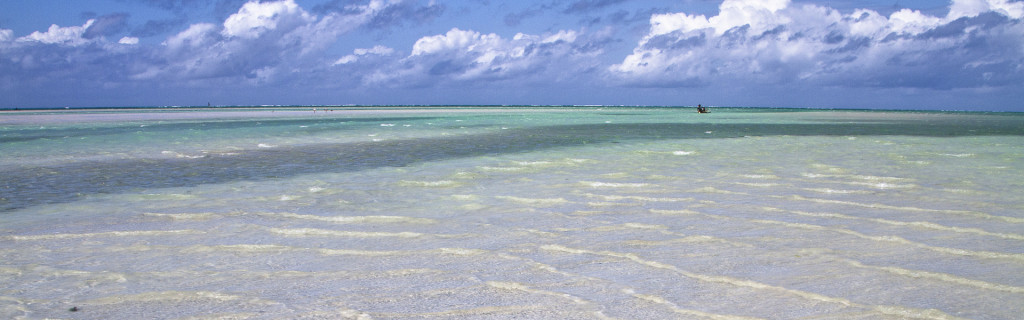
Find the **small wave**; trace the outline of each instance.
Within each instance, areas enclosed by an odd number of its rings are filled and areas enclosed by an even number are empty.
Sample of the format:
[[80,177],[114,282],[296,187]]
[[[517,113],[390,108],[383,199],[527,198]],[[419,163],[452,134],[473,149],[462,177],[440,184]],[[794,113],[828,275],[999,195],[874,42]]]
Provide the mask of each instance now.
[[752,183],[738,182],[734,182],[734,184],[753,187],[760,187],[767,188],[780,186],[780,184],[776,183]]
[[580,194],[585,197],[601,199],[605,201],[617,201],[628,200],[644,202],[691,202],[696,200],[692,198],[659,198],[655,197],[635,196],[609,195],[605,195],[586,193]]
[[[124,283],[128,281],[128,275],[118,272],[105,271],[97,272],[79,270],[61,269],[43,265],[31,264],[33,265],[22,266],[18,268],[10,268],[0,267],[0,275],[11,275],[22,276],[26,274],[30,274],[43,276],[47,278],[68,277],[79,277],[87,279],[92,282],[98,281],[116,283]],[[1,302],[3,297],[0,297]]]
[[803,173],[802,176],[809,178],[847,178],[864,181],[885,181],[889,182],[904,181],[913,180],[908,178],[895,177],[881,176],[863,175],[841,174],[829,174],[807,173]]
[[736,247],[752,248],[756,246],[747,243],[730,240],[712,236],[702,235],[694,235],[692,236],[686,236],[679,238],[664,240],[629,240],[622,243],[632,246],[642,247],[663,246],[683,244],[704,243],[713,243],[724,244]]
[[437,248],[439,249],[419,250],[402,250],[384,251],[362,250],[338,249],[322,249],[316,250],[321,254],[330,256],[331,255],[345,255],[368,256],[383,256],[406,255],[426,254],[433,255],[444,255],[467,256],[484,254],[489,251],[478,249],[456,248]]
[[488,208],[488,206],[482,204],[474,203],[470,203],[459,206],[460,209],[466,211],[475,211],[482,210]]
[[560,205],[570,203],[569,201],[563,198],[528,198],[509,196],[496,196],[496,198],[524,204],[542,206],[549,206]]
[[636,153],[644,155],[668,155],[683,156],[694,155],[698,153],[695,151],[678,150],[674,151],[664,151],[642,150],[636,151]]
[[184,229],[186,230],[152,230],[130,231],[119,231],[88,233],[67,233],[40,235],[10,235],[1,237],[5,239],[25,241],[38,240],[76,239],[80,238],[99,237],[129,237],[152,236],[184,235],[191,234],[205,234],[205,231]]
[[256,146],[259,148],[275,148],[276,146],[277,145],[273,145],[262,143],[261,143]]
[[950,232],[963,233],[994,237],[1017,240],[1024,240],[1024,235],[1017,234],[992,232],[977,228],[948,226],[926,221],[900,221],[887,219],[858,217],[854,216],[836,213],[830,213],[810,212],[795,210],[789,210],[771,207],[762,207],[762,209],[772,212],[784,212],[804,216],[868,221],[875,223],[905,227],[923,228]]
[[857,185],[862,185],[877,189],[885,190],[890,189],[909,189],[916,188],[918,185],[910,184],[895,184],[883,182],[875,183],[866,183],[852,182],[848,184]]
[[973,153],[962,153],[960,154],[941,154],[939,155],[950,157],[963,158],[970,157],[974,157],[977,155]]
[[[510,305],[508,306],[485,306],[466,309],[459,309],[436,312],[410,313],[376,313],[376,315],[389,319],[460,319],[467,318],[471,319],[516,318],[531,314],[540,314],[544,309],[538,305]],[[330,317],[324,318],[336,318],[332,313]],[[373,319],[371,316],[364,319]],[[356,318],[362,320],[365,318]]]
[[439,187],[443,188],[448,187],[456,187],[462,185],[462,183],[455,181],[450,180],[430,181],[415,181],[403,180],[398,183],[400,186],[411,187]]
[[779,177],[775,175],[767,174],[743,174],[742,177],[753,179],[779,179]]
[[173,151],[162,151],[161,154],[172,156],[179,158],[188,159],[194,159],[205,158],[209,156],[207,155],[190,155]]
[[212,219],[223,214],[215,213],[178,213],[174,214],[154,213],[143,213],[143,216],[162,218],[170,219],[173,220],[186,221],[190,220],[195,221],[204,221]]
[[807,230],[826,231],[849,235],[855,237],[872,241],[888,243],[896,243],[900,244],[951,255],[968,256],[995,259],[1002,259],[1024,261],[1024,254],[986,251],[976,251],[964,249],[934,246],[918,242],[912,241],[902,237],[889,235],[878,236],[870,235],[847,229],[812,224],[788,222],[774,220],[752,219],[748,219],[750,222],[782,226]]
[[861,175],[847,175],[850,177],[857,179],[868,181],[906,181],[913,180],[909,178],[895,177],[883,176]]
[[459,171],[452,175],[453,178],[457,179],[468,180],[475,179],[483,177],[485,177],[485,175],[480,173],[467,171]]
[[422,250],[370,250],[311,248],[280,245],[250,244],[235,244],[233,245],[195,245],[184,248],[181,252],[188,253],[200,253],[204,254],[217,253],[258,254],[279,254],[293,252],[311,252],[326,256],[344,255],[349,256],[392,256],[426,254],[431,255],[454,255],[459,256],[478,255],[487,253],[488,251],[480,249],[458,248],[442,248]]
[[836,257],[831,257],[834,259],[855,267],[860,268],[877,270],[906,277],[930,279],[940,281],[970,286],[983,289],[1009,292],[1014,293],[1024,293],[1024,287],[1020,287],[995,283],[956,276],[950,274],[908,269],[888,266],[879,266],[867,265],[855,260]]
[[843,190],[839,189],[821,188],[803,188],[806,190],[819,193],[834,194],[867,194],[872,193],[871,191],[859,190]]
[[581,181],[580,184],[587,187],[600,188],[640,188],[649,186],[651,184],[643,183],[623,183],[601,182],[585,181]]
[[624,202],[587,202],[587,206],[590,207],[602,208],[605,207],[617,207],[634,206],[638,206],[639,204],[631,202],[628,203]]
[[648,224],[638,223],[625,223],[620,225],[606,226],[596,227],[588,229],[589,231],[606,232],[611,231],[634,230],[664,230],[669,228],[663,225]]
[[737,192],[719,189],[713,187],[707,186],[709,187],[705,187],[696,189],[694,189],[687,192],[703,193],[726,194],[746,194],[748,193]]
[[305,248],[293,247],[281,245],[257,244],[236,244],[232,245],[193,245],[182,249],[182,252],[191,254],[196,253],[232,252],[237,253],[255,254],[266,253],[280,253],[292,251],[300,251],[305,250]]
[[968,189],[956,188],[948,188],[946,189],[942,189],[942,191],[950,193],[965,194],[981,194],[983,193],[977,190]]
[[422,233],[410,232],[372,232],[346,231],[322,229],[306,228],[267,228],[267,231],[287,236],[322,236],[339,237],[362,238],[414,238],[424,236]]
[[194,199],[197,197],[195,195],[187,194],[163,193],[150,193],[146,194],[125,195],[126,197],[144,200],[181,200]]
[[514,164],[521,166],[546,166],[555,164],[555,162],[549,161],[513,161]]
[[86,304],[104,305],[109,304],[136,303],[172,301],[210,300],[217,301],[228,301],[243,300],[249,302],[255,302],[270,303],[257,298],[207,291],[163,291],[161,292],[151,292],[129,295],[118,295],[85,301]]
[[837,304],[845,306],[856,306],[869,307],[881,313],[909,317],[913,315],[921,315],[938,319],[954,318],[940,311],[932,309],[925,310],[900,306],[876,305],[862,305],[845,298],[828,296],[817,293],[767,284],[751,280],[726,276],[702,274],[683,270],[673,265],[645,259],[633,253],[609,251],[596,251],[566,247],[559,245],[543,245],[542,250],[575,254],[595,255],[625,259],[644,266],[671,271],[688,278],[710,283],[717,283],[758,290],[779,292],[796,296],[809,300]]
[[811,166],[814,168],[828,172],[835,173],[843,173],[848,172],[848,170],[840,167],[823,164],[812,164]]
[[664,215],[702,215],[704,214],[693,210],[686,209],[674,210],[648,209],[652,213]]
[[438,221],[426,218],[421,218],[401,216],[327,216],[309,215],[290,213],[259,213],[259,215],[295,219],[311,220],[336,223],[402,223],[425,224],[432,224]]
[[632,177],[634,176],[630,173],[626,172],[611,172],[613,173],[608,173],[602,174],[599,176],[603,178],[616,179],[623,179]]
[[486,166],[482,166],[477,168],[481,170],[482,171],[503,172],[516,172],[525,170],[525,167],[500,167]]
[[520,291],[528,293],[544,295],[557,297],[566,299],[578,304],[591,304],[593,303],[582,298],[564,293],[531,288],[525,284],[514,282],[509,282],[489,281],[485,283],[489,286],[500,289],[509,290]]
[[794,200],[807,201],[828,204],[836,204],[881,209],[886,209],[910,211],[923,212],[928,212],[975,216],[987,219],[997,219],[1012,223],[1024,223],[1024,218],[994,215],[986,213],[980,212],[961,210],[956,210],[936,209],[913,207],[897,206],[874,203],[863,203],[848,201],[826,199],[810,198],[795,195],[787,197]]
[[657,304],[663,305],[676,314],[684,315],[687,317],[696,317],[720,320],[743,320],[762,319],[760,318],[756,318],[740,316],[711,313],[689,309],[685,309],[672,302],[669,301],[663,297],[655,295],[636,293],[634,289],[622,289],[623,293],[638,299]]

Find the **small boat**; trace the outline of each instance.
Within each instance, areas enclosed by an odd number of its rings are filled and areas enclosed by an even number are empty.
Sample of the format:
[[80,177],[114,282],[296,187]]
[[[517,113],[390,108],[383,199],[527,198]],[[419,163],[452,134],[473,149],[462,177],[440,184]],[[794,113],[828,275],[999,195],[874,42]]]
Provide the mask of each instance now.
[[697,110],[698,113],[709,113],[709,111],[704,107],[700,105],[698,105]]

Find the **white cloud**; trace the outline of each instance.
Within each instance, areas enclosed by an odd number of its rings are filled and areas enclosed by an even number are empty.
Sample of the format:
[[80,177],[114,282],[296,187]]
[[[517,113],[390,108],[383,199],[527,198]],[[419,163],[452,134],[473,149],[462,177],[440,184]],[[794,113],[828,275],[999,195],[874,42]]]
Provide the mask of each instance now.
[[995,12],[1016,19],[1021,19],[1024,15],[1024,2],[1007,0],[953,0],[950,9],[947,19],[952,20],[964,17],[974,17],[986,12]]
[[846,15],[830,8],[812,5],[795,6],[786,0],[726,0],[721,4],[719,15],[711,17],[681,13],[657,14],[650,18],[650,31],[621,63],[612,65],[608,70],[626,85],[647,86],[696,86],[747,83],[762,84],[804,82],[811,85],[838,86],[886,86],[939,88],[972,87],[1015,83],[1024,78],[1024,50],[1024,25],[1020,13],[1024,2],[1009,2],[1005,0],[955,0],[947,17],[930,16],[914,10],[904,9],[885,17],[871,10],[861,9]]
[[226,37],[238,37],[248,39],[255,39],[266,33],[280,28],[285,29],[290,27],[286,24],[299,25],[308,24],[315,19],[302,9],[292,0],[285,0],[276,2],[249,2],[243,5],[237,13],[233,14],[225,20],[221,33]]
[[298,78],[304,73],[323,71],[324,66],[334,66],[354,63],[362,57],[371,54],[381,56],[390,55],[394,49],[378,46],[364,51],[356,50],[353,54],[331,61],[321,54],[342,35],[372,23],[377,16],[388,13],[396,7],[409,8],[418,4],[405,0],[373,0],[360,4],[347,4],[318,16],[303,9],[293,0],[263,2],[253,1],[246,3],[220,25],[205,23],[196,24],[162,42],[166,49],[162,54],[168,65],[143,69],[136,77],[155,78],[159,77],[183,79],[224,79],[236,84],[238,78],[255,83],[268,83]]
[[0,42],[9,42],[13,40],[14,40],[13,31],[9,29],[0,29]]
[[368,49],[360,48],[354,50],[354,53],[358,55],[374,54],[379,55],[391,55],[396,51],[393,49],[382,45],[378,45]]
[[86,44],[91,40],[83,38],[84,32],[96,21],[90,18],[84,25],[80,26],[61,27],[55,24],[51,25],[46,32],[42,32],[36,31],[26,36],[17,39],[23,42],[37,42],[47,44],[59,44],[72,46],[76,46]]
[[905,34],[910,35],[919,34],[934,28],[943,23],[943,19],[933,16],[929,16],[917,11],[907,9],[903,9],[891,14],[888,20],[888,25],[881,30],[884,32],[892,32],[898,34]]
[[579,34],[575,31],[560,31],[553,34],[542,35],[516,34],[512,39],[504,38],[494,33],[486,34],[475,31],[454,28],[443,34],[423,37],[416,41],[409,56],[367,78],[368,83],[404,86],[435,85],[443,82],[498,81],[516,79],[529,83],[530,79],[543,78],[552,81],[576,72],[578,67],[589,65],[575,60],[588,57],[577,44]]
[[352,63],[358,61],[358,56],[354,55],[347,55],[342,57],[335,61],[332,65],[336,65],[347,64]]
[[167,47],[168,50],[177,51],[193,48],[199,48],[204,47],[216,40],[212,35],[216,29],[216,25],[208,23],[200,23],[198,24],[194,24],[184,31],[172,36],[163,42],[163,45]]
[[332,65],[336,65],[349,64],[358,61],[361,57],[369,55],[384,56],[388,56],[392,55],[396,51],[393,49],[382,45],[378,45],[371,48],[358,48],[353,50],[353,54],[347,55],[342,57],[335,61]]
[[465,51],[468,52],[479,48],[499,46],[502,40],[495,33],[484,35],[478,32],[461,30],[457,28],[453,28],[445,34],[424,37],[416,41],[412,50],[412,56],[435,54],[447,51],[457,53]]
[[139,38],[135,37],[130,37],[126,36],[121,38],[118,42],[118,43],[122,44],[131,45],[135,45],[139,43]]
[[[244,87],[286,83],[290,85],[327,87],[354,86],[381,66],[399,59],[392,48],[381,46],[355,50],[351,57],[331,58],[324,54],[339,38],[360,28],[383,30],[391,25],[401,25],[407,21],[418,23],[428,20],[443,11],[443,6],[418,0],[375,0],[330,2],[333,7],[315,14],[303,8],[294,0],[250,0],[220,22],[193,24],[166,38],[156,46],[145,45],[135,36],[120,34],[124,30],[103,23],[104,16],[78,26],[54,26],[17,38],[12,30],[0,29],[0,82],[10,84],[4,88],[20,87],[41,92],[54,83],[79,83],[86,87],[94,84],[109,88],[120,86],[147,86],[146,82],[159,82],[161,87],[199,86]],[[342,63],[357,58],[361,60],[357,68],[332,69],[332,62]],[[110,21],[123,23],[129,14],[116,14]]]

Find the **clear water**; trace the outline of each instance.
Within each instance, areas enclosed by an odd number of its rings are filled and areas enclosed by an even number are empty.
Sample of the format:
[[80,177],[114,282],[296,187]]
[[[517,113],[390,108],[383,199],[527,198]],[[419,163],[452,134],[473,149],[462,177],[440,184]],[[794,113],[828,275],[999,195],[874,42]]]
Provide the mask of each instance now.
[[718,109],[703,115],[688,109],[617,108],[468,109],[300,110],[57,112],[0,113],[0,318],[422,319],[427,318],[646,319],[669,318],[1015,319],[1024,313],[1024,114]]

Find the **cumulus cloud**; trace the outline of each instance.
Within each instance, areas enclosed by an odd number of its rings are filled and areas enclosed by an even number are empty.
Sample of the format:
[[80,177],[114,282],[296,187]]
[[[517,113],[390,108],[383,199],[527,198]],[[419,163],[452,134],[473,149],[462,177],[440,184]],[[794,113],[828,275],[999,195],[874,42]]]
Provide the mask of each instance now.
[[84,36],[87,29],[95,24],[95,20],[89,20],[84,25],[63,27],[54,24],[44,32],[38,31],[16,38],[9,32],[0,31],[0,88],[3,92],[0,96],[15,97],[28,95],[28,91],[38,90],[42,93],[34,98],[45,100],[69,91],[76,92],[86,92],[113,82],[123,81],[140,60],[136,46],[128,44],[113,42],[102,36],[90,39]]
[[[579,27],[552,27],[526,33],[496,29],[496,34],[460,25],[443,25],[445,32],[423,36],[418,29],[402,36],[416,35],[405,44],[347,44],[361,47],[347,53],[330,52],[348,34],[425,23],[441,15],[446,7],[432,0],[330,0],[308,9],[291,0],[218,0],[212,4],[194,0],[144,0],[151,5],[178,12],[188,4],[229,8],[210,21],[188,24],[181,14],[166,20],[130,25],[128,14],[94,15],[81,25],[57,26],[23,35],[0,28],[0,85],[6,97],[17,88],[31,88],[41,97],[51,87],[95,88],[142,87],[179,88],[183,86],[249,90],[253,88],[358,88],[350,93],[370,88],[446,88],[462,92],[467,86],[505,92],[520,89],[580,88],[588,92],[605,92],[611,83],[618,90],[636,90],[628,87],[731,87],[752,84],[774,89],[780,84],[810,92],[822,87],[845,88],[882,87],[944,89],[1014,88],[1024,81],[1024,2],[1012,0],[954,0],[940,16],[904,8],[884,14],[868,9],[837,9],[783,0],[723,0],[716,15],[704,15],[658,9],[625,11],[623,0],[544,1],[529,7],[520,15],[506,17],[506,24],[514,25],[547,9],[555,15],[573,14],[590,19],[577,21]],[[621,38],[642,36],[626,43]]]
[[680,13],[656,14],[651,17],[649,31],[628,56],[608,70],[626,85],[659,87],[700,86],[725,83],[750,82],[762,84],[799,83],[832,86],[864,86],[907,87],[944,89],[1018,84],[1024,77],[1024,3],[1004,0],[954,0],[946,17],[938,17],[907,9],[895,12],[887,17],[871,10],[861,9],[845,15],[831,8],[813,5],[795,5],[788,0],[725,0],[720,6],[720,14],[710,17]]
[[371,48],[358,48],[353,50],[353,54],[347,55],[340,58],[333,63],[333,65],[338,65],[354,63],[367,56],[388,56],[392,55],[395,51],[394,49],[384,46],[378,45]]
[[46,32],[42,32],[36,31],[26,36],[19,38],[18,41],[23,42],[33,42],[45,44],[61,44],[71,46],[77,46],[86,44],[91,41],[83,36],[88,29],[95,23],[96,19],[91,19],[81,26],[77,26],[61,27],[55,24],[51,25]]
[[307,24],[315,19],[303,10],[292,0],[287,1],[271,2],[264,3],[254,2],[245,3],[238,12],[228,17],[224,23],[221,34],[227,37],[238,37],[246,39],[255,39],[266,33],[279,29],[284,30]]
[[[336,10],[319,10],[324,15],[318,15],[302,8],[292,0],[281,0],[269,2],[248,2],[218,25],[206,23],[195,24],[164,41],[163,60],[169,62],[164,65],[155,65],[135,76],[139,79],[166,77],[189,80],[226,79],[241,79],[255,83],[265,83],[295,78],[305,72],[316,71],[326,65],[332,65],[321,53],[342,35],[372,23],[382,15],[393,14],[396,7],[408,9],[414,2],[399,0],[374,0],[360,4],[347,4]],[[333,65],[356,61],[358,55],[335,60]]]
[[205,79],[231,77],[242,77],[248,79],[267,80],[269,69],[286,61],[282,55],[293,54],[295,49],[317,44],[310,42],[310,33],[306,29],[317,20],[291,0],[272,2],[248,2],[221,24],[201,23],[191,25],[188,29],[170,37],[161,44],[166,48],[162,52],[163,59],[169,63],[161,65],[154,65],[145,71],[136,75],[137,79],[157,77],[167,77],[181,79]]
[[416,41],[409,56],[368,78],[368,83],[401,86],[421,86],[442,83],[465,83],[482,81],[489,82],[513,79],[524,81],[539,77],[556,83],[561,78],[569,77],[581,72],[579,68],[591,65],[586,59],[597,54],[598,49],[586,46],[586,41],[581,41],[579,32],[566,30],[544,35],[517,34],[510,39],[492,33],[486,34],[475,31],[454,28],[443,34],[423,37]]
[[131,45],[135,45],[139,43],[139,38],[135,37],[130,37],[126,36],[121,38],[118,42],[118,43],[122,44]]
[[[11,92],[44,92],[51,86],[105,90],[121,87],[143,87],[158,83],[160,87],[202,87],[235,88],[279,84],[294,86],[357,86],[363,75],[372,73],[378,66],[399,59],[392,49],[381,46],[353,51],[360,67],[352,74],[331,63],[353,58],[330,57],[323,53],[343,35],[371,24],[386,21],[402,24],[396,19],[423,19],[441,6],[416,0],[373,0],[345,3],[343,10],[325,11],[319,14],[304,9],[293,0],[259,1],[253,0],[238,5],[219,22],[206,22],[177,27],[180,19],[166,23],[146,22],[144,33],[127,28],[128,14],[97,16],[78,26],[54,26],[18,38],[12,30],[0,29],[0,85],[9,98]],[[142,45],[139,38],[168,30],[167,28],[179,29],[156,45]],[[193,0],[149,0],[152,5],[172,9],[197,2]],[[238,0],[222,0],[216,4],[238,3]]]
[[439,16],[445,10],[445,6],[432,0],[425,4],[414,0],[389,0],[385,1],[375,0],[362,0],[358,1],[348,0],[332,0],[313,7],[311,11],[325,15],[338,14],[345,15],[356,14],[356,15],[370,11],[374,12],[373,16],[360,26],[370,29],[385,29],[402,25],[406,22],[417,24],[428,22]]
[[0,29],[0,42],[9,42],[13,40],[14,38],[13,30],[7,29]]

